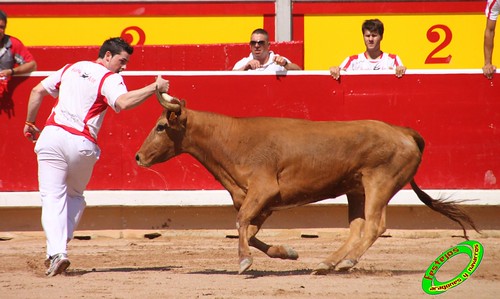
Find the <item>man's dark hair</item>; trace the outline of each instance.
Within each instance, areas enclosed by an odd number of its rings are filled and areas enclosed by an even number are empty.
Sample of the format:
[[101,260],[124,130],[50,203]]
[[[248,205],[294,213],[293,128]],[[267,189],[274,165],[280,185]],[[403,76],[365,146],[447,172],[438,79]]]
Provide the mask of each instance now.
[[0,11],[0,20],[3,20],[7,25],[7,16],[5,12],[1,10]]
[[367,30],[371,32],[376,32],[382,37],[383,37],[384,31],[384,26],[382,22],[378,19],[368,19],[370,20],[366,20],[362,25],[362,33],[365,34],[363,33]]
[[257,29],[256,29],[252,32],[252,36],[254,34],[260,34],[264,35],[267,41],[269,41],[269,37],[268,33],[265,29],[259,28]]
[[104,42],[100,48],[99,53],[99,58],[104,58],[105,54],[109,51],[112,55],[113,56],[119,54],[123,51],[127,52],[130,56],[133,52],[133,47],[127,42],[121,38],[117,37],[113,37],[115,38],[110,38]]

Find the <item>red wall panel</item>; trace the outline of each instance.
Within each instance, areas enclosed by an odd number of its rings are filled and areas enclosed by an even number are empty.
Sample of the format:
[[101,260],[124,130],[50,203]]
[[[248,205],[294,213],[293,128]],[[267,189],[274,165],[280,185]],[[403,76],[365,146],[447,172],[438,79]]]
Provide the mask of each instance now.
[[14,1],[2,3],[2,10],[9,12],[9,17],[52,17],[50,16],[79,17],[93,16],[97,17],[118,16],[175,16],[198,15],[204,16],[223,15],[253,15],[274,14],[275,10],[275,6],[274,1],[247,1],[243,2],[239,1],[231,2],[209,1],[193,1],[163,2],[129,1],[120,3],[106,1],[82,2],[69,1],[53,2],[49,1],[45,2]]
[[485,7],[485,1],[481,0],[451,1],[453,0],[429,0],[385,1],[323,1],[295,0],[293,10],[296,14],[363,14],[414,13],[460,13],[483,12]]
[[[250,49],[248,44],[212,44],[210,45],[163,45],[159,46],[139,45],[134,46],[134,52],[128,65],[126,70],[159,70],[163,71],[206,70],[231,70],[236,62],[242,58],[249,55]],[[59,69],[66,63],[75,62],[81,60],[93,60],[97,59],[99,47],[95,46],[89,46],[87,47],[30,47],[29,49],[37,61],[38,67],[38,71],[51,71]],[[297,42],[272,42],[271,48],[274,52],[286,57],[303,68],[304,62],[304,43],[301,41]]]
[[[416,180],[425,189],[498,189],[500,184],[491,178],[500,173],[500,126],[499,77],[490,82],[480,74],[407,74],[401,80],[392,75],[361,75],[343,76],[339,83],[327,75],[304,72],[299,75],[278,76],[270,75],[193,74],[189,75],[172,73],[166,76],[171,82],[171,94],[186,99],[189,108],[216,112],[236,116],[263,116],[292,117],[321,120],[377,119],[414,128],[423,135],[427,143],[423,161]],[[99,138],[103,156],[97,164],[88,189],[161,190],[184,190],[217,189],[222,188],[204,168],[191,157],[184,155],[149,169],[137,167],[134,160],[135,153],[160,114],[162,109],[153,97],[137,109],[116,114],[110,111],[107,116]],[[16,86],[12,93],[13,102],[7,103],[3,100],[0,115],[0,191],[29,191],[37,189],[36,160],[32,145],[23,138],[22,131],[26,110],[26,104],[30,89],[42,78],[31,77],[26,79],[14,78]],[[153,75],[124,77],[130,89],[143,86],[152,80]],[[46,98],[37,122],[41,126],[54,101]]]
[[[118,3],[114,2],[76,2],[72,1],[62,2],[32,2],[14,1],[2,3],[2,9],[8,12],[10,17],[21,17],[74,16],[78,17],[91,16],[103,17],[110,16],[154,16],[217,15],[275,15],[275,4],[273,0],[268,1],[238,1],[230,2],[210,1],[146,2],[142,1]],[[326,1],[297,0],[293,1],[293,14],[347,14],[354,13],[359,14],[370,13],[374,14],[381,13],[457,13],[482,12],[485,7],[485,0],[461,0],[457,1],[443,0],[375,1],[371,0],[363,1]]]

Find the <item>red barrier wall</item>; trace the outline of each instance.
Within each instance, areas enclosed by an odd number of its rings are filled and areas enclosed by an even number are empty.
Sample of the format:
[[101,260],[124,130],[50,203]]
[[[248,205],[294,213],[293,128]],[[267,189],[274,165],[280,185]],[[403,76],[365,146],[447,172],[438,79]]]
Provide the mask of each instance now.
[[[165,71],[204,70],[232,70],[234,64],[242,58],[249,55],[250,49],[248,44],[213,44],[211,45],[176,45],[148,46],[138,45],[134,46],[134,52],[128,65],[126,70],[158,70]],[[37,60],[38,67],[38,71],[51,71],[59,69],[66,63],[82,60],[96,60],[99,48],[98,46],[90,46],[88,47],[29,47],[30,51]],[[301,41],[297,42],[272,42],[271,49],[276,53],[286,57],[303,68],[304,66],[304,43]]]
[[[167,76],[171,83],[171,94],[186,99],[189,108],[217,112],[235,116],[265,116],[292,117],[320,120],[377,119],[411,127],[419,131],[428,142],[423,161],[416,180],[425,189],[498,189],[500,185],[494,177],[500,173],[500,104],[498,100],[500,81],[498,76],[491,82],[479,74],[409,74],[398,80],[394,75],[359,75],[343,76],[341,82],[337,82],[327,75],[320,75],[310,72],[304,72],[300,75],[277,76],[273,75],[212,75],[200,74],[189,75],[172,73]],[[220,185],[199,163],[189,156],[185,155],[149,169],[137,167],[133,156],[154,124],[162,109],[153,97],[139,108],[117,114],[109,110],[99,138],[102,154],[89,185],[90,190],[113,189],[136,190],[180,189],[184,190],[221,189]],[[0,191],[31,191],[37,189],[36,157],[33,151],[33,145],[25,140],[22,133],[29,90],[42,79],[38,77],[23,78],[15,77],[17,85],[12,94],[14,100],[10,105],[3,102],[0,117]],[[141,87],[153,80],[153,74],[145,76],[124,76],[129,89]],[[40,126],[47,116],[54,101],[46,97],[37,121]]]

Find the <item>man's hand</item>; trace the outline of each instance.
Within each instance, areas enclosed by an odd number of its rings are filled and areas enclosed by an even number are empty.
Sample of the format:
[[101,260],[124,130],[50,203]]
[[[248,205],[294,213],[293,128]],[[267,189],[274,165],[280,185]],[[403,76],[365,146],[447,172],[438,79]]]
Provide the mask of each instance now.
[[288,63],[288,61],[283,57],[279,55],[275,55],[274,58],[274,63],[275,63],[283,67],[285,67]]
[[156,87],[160,93],[167,93],[169,89],[169,81],[164,79],[163,79],[159,74],[156,79]]
[[483,73],[486,78],[491,79],[493,78],[493,75],[496,71],[496,66],[495,66],[491,64],[487,64],[485,65],[484,65],[482,69],[483,69]]
[[24,132],[24,136],[33,143],[36,143],[38,134],[40,133],[40,129],[38,129],[34,123],[26,121],[25,124],[23,132]]
[[336,80],[338,80],[340,77],[340,67],[336,66],[331,66],[329,70],[332,77]]
[[249,61],[245,67],[245,70],[250,70],[250,69],[254,70],[259,68],[261,67],[261,63],[257,60],[254,59],[254,60]]
[[397,66],[395,71],[396,77],[401,78],[405,73],[407,68],[404,66]]
[[3,69],[5,70],[0,70],[0,78],[5,78],[5,79],[12,76],[12,69]]

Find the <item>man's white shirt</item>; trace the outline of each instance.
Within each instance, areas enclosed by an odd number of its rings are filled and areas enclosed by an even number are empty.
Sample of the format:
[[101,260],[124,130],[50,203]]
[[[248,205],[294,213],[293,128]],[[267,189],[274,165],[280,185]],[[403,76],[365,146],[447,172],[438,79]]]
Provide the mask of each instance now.
[[42,81],[42,84],[51,96],[58,99],[47,121],[46,125],[54,125],[62,127],[66,130],[73,134],[82,135],[95,142],[103,121],[107,107],[111,107],[114,111],[119,112],[119,109],[115,105],[116,99],[122,94],[127,93],[127,89],[120,74],[110,72],[107,68],[100,64],[88,61],[81,61],[73,64],[67,65],[49,76]]
[[367,57],[365,53],[361,53],[361,54],[350,56],[345,59],[340,65],[340,69],[345,70],[390,70],[394,69],[398,66],[402,66],[403,65],[401,60],[398,56],[394,54],[382,53],[382,55],[376,59],[371,59]]
[[[274,62],[274,58],[277,54],[276,55],[273,51],[269,51],[269,58],[266,64],[263,65],[259,68],[255,69],[250,69],[247,71],[273,71],[271,72],[278,71],[286,71],[286,69],[282,66],[275,63]],[[234,65],[233,70],[237,70],[243,67],[249,62],[254,59],[253,55],[251,52],[249,56],[244,58],[239,61]],[[291,61],[285,57],[282,57],[289,63],[291,63]]]

